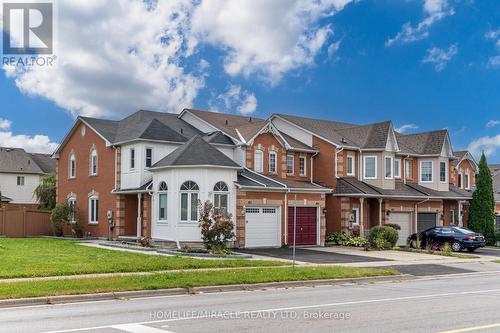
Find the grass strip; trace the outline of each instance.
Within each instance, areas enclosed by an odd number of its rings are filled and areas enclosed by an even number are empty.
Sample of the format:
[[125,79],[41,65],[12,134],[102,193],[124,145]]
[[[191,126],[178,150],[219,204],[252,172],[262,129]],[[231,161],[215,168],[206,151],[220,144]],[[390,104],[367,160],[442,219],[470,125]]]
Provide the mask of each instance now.
[[0,299],[64,295],[139,290],[154,290],[181,287],[185,288],[192,287],[220,285],[261,283],[268,282],[317,280],[322,279],[351,278],[395,275],[400,273],[391,269],[378,269],[337,266],[322,266],[324,267],[272,268],[256,268],[203,272],[174,272],[154,274],[145,276],[122,276],[99,278],[53,280],[47,281],[0,283]]

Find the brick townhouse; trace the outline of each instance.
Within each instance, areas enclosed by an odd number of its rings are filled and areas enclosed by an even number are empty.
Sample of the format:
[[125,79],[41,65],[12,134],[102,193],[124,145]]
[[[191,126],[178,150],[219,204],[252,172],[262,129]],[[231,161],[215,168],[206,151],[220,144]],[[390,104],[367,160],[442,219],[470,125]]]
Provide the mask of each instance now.
[[113,236],[149,237],[181,244],[200,242],[197,202],[208,200],[232,215],[236,226],[236,245],[240,247],[281,246],[293,243],[294,227],[296,244],[323,245],[327,232],[342,231],[365,234],[370,227],[383,223],[401,224],[400,240],[411,233],[435,225],[466,225],[467,209],[475,179],[476,164],[468,152],[453,153],[449,136],[446,130],[408,135],[396,133],[391,122],[363,125],[350,124],[278,114],[266,119],[188,109],[179,114],[139,111],[120,121],[79,117],[55,154],[58,161],[58,202],[69,202],[77,208],[86,233],[104,238],[108,234],[107,211],[111,212],[115,226]]

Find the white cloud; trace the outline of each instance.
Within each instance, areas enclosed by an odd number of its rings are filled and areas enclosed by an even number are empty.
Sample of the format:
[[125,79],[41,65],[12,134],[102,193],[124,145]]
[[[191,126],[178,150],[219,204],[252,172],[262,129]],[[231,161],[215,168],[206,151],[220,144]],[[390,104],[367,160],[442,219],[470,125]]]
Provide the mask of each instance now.
[[240,85],[234,85],[230,84],[224,93],[217,96],[217,101],[210,101],[212,111],[217,111],[221,108],[229,112],[236,111],[239,113],[246,115],[255,112],[257,105],[257,99],[254,94],[242,89]]
[[327,50],[328,56],[331,59],[336,54],[340,47],[341,42],[340,40],[335,42],[331,44],[330,44]]
[[272,83],[277,83],[285,72],[307,65],[313,64],[316,56],[323,47],[333,33],[332,28],[328,25],[321,26],[320,19],[333,15],[353,0],[320,0],[316,1],[302,0],[248,0],[228,1],[216,0],[214,1],[204,1],[195,9],[192,20],[193,44],[205,42],[227,50],[224,62],[225,71],[231,76],[242,75],[247,77],[256,73]]
[[404,133],[413,130],[420,128],[417,125],[413,124],[405,124],[397,128],[395,128],[396,131],[400,133]]
[[[246,77],[256,74],[275,84],[288,71],[314,64],[314,59],[329,41],[333,31],[329,25],[322,24],[321,19],[334,15],[353,0],[243,0],[233,1],[211,0],[173,0],[141,1],[115,0],[111,6],[107,1],[87,0],[59,1],[57,56],[58,68],[36,68],[31,70],[3,67],[7,76],[15,80],[17,86],[25,94],[47,98],[74,115],[121,117],[141,108],[178,112],[183,108],[192,106],[194,100],[204,85],[210,66],[206,60],[197,60],[193,69],[184,64],[193,64],[189,60],[196,55],[201,45],[210,44],[223,51],[225,72],[232,76],[241,75]],[[252,105],[250,97],[248,105]]]
[[15,135],[9,130],[11,125],[12,125],[12,121],[0,118],[0,144],[2,147],[19,148],[24,148],[27,152],[53,153],[56,149],[58,145],[57,143],[50,141],[49,137],[44,135],[36,135],[32,136],[24,135]]
[[491,120],[487,122],[486,127],[490,127],[488,128],[494,127],[498,125],[500,125],[500,121],[498,120]]
[[[491,40],[495,41],[496,48],[499,53],[500,53],[500,28],[496,29],[498,30],[492,30],[488,31],[485,35],[485,38]],[[489,58],[488,61],[487,66],[491,68],[500,68],[500,55],[496,55]]]
[[12,121],[6,119],[0,118],[0,130],[9,130],[12,124]]
[[413,42],[427,38],[429,35],[429,30],[432,25],[448,16],[454,15],[454,9],[449,7],[447,0],[424,0],[423,10],[426,15],[424,19],[415,26],[412,26],[410,22],[405,23],[402,27],[402,30],[395,36],[388,39],[385,44],[387,48],[397,43],[408,43]]
[[494,136],[485,136],[474,140],[469,144],[468,149],[474,156],[478,157],[483,151],[487,157],[490,156],[495,155],[498,149],[500,149],[500,134]]
[[428,63],[433,64],[437,72],[442,71],[446,66],[449,61],[457,54],[458,50],[456,44],[452,44],[448,49],[441,49],[436,47],[427,49],[427,52],[425,56],[422,60],[422,63]]

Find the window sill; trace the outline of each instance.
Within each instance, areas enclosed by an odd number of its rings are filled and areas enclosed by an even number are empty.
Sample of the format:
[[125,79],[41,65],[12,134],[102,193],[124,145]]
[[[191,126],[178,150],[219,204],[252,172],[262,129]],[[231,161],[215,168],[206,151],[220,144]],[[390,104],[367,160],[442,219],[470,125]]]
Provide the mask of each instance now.
[[99,175],[97,174],[90,174],[89,177],[96,177]]
[[97,225],[100,223],[96,222],[88,222],[88,225]]

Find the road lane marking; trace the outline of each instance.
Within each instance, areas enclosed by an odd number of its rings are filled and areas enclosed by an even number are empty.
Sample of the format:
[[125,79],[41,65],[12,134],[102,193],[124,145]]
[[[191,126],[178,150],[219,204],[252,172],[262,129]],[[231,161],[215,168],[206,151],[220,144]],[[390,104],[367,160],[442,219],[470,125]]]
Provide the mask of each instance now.
[[148,326],[146,326],[139,324],[120,324],[122,325],[117,325],[109,326],[109,328],[111,328],[119,330],[130,333],[175,333],[173,332],[164,330]]
[[[330,307],[338,306],[377,303],[408,300],[436,298],[450,296],[458,296],[476,294],[482,294],[496,292],[500,292],[500,289],[490,289],[486,290],[469,291],[448,293],[447,293],[406,296],[390,298],[375,299],[344,302],[331,303],[311,305],[277,308],[255,310],[237,311],[233,312],[236,314],[249,314],[265,312],[271,312],[286,311],[306,309]],[[163,323],[187,320],[204,319],[211,318],[208,316],[197,316],[195,317],[183,317],[170,319],[139,322],[130,324],[136,324],[141,325],[148,324]],[[101,326],[82,328],[51,331],[43,332],[44,333],[62,333],[77,332],[89,330],[94,330],[112,327],[114,325],[108,325],[106,326]]]
[[469,332],[481,330],[486,329],[495,328],[500,327],[500,323],[496,323],[498,324],[493,324],[478,326],[471,327],[467,328],[457,329],[445,331],[438,332],[441,333],[456,333]]

